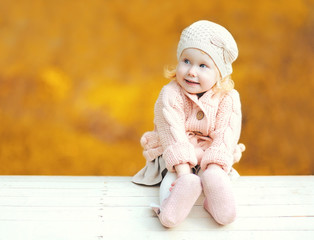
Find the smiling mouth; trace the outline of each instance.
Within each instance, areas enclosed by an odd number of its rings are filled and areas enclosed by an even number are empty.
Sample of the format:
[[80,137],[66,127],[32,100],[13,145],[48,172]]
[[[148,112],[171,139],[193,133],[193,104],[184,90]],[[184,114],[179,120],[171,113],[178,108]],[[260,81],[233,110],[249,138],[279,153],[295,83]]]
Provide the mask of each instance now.
[[200,83],[189,80],[185,79],[185,81],[189,84],[198,84],[196,85],[200,84]]

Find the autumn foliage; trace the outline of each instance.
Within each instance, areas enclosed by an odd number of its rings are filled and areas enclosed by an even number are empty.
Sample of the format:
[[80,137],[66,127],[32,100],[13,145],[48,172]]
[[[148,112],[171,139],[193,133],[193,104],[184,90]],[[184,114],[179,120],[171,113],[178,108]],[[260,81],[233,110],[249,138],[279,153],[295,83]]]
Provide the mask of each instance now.
[[176,64],[176,46],[182,29],[196,20],[207,19],[228,27],[239,45],[239,57],[234,66],[233,79],[241,97],[243,114],[243,126],[241,141],[248,147],[240,163],[236,167],[241,174],[314,174],[313,147],[314,132],[313,121],[314,115],[313,106],[314,75],[313,64],[314,20],[312,0],[278,0],[236,1],[224,0],[202,1],[167,1],[115,0],[111,1],[91,0],[46,1],[42,0],[13,0],[1,2],[0,17],[0,174],[99,175],[131,175],[145,165],[139,140],[144,131],[153,130],[153,107],[161,87],[168,82],[163,76],[163,67]]

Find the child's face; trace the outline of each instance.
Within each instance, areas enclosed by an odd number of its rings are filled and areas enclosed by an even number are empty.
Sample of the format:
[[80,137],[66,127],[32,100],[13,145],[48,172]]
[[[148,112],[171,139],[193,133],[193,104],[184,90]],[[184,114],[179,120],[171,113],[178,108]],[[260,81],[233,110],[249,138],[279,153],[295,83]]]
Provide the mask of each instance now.
[[220,78],[219,72],[215,64],[211,58],[205,53],[197,49],[193,48],[188,48],[182,51],[176,71],[176,77],[177,81],[182,88],[191,94],[196,94],[205,92],[211,89]]

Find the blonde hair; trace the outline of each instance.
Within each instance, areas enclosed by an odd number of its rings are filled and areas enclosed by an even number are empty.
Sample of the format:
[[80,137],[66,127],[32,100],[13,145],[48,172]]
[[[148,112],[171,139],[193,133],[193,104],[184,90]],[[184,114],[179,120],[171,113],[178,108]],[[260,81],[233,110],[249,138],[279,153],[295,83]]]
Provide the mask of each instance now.
[[[234,82],[231,78],[231,75],[229,75],[219,80],[213,87],[213,91],[216,93],[221,92],[219,93],[224,93],[228,92],[233,89],[234,89]],[[176,67],[172,66],[168,66],[164,68],[164,75],[167,79],[172,80],[176,80]]]

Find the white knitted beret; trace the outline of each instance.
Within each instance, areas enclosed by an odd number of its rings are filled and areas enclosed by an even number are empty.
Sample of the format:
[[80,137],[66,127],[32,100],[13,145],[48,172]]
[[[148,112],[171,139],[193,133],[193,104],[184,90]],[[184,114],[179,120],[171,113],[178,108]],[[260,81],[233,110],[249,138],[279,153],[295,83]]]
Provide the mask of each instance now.
[[201,50],[208,54],[212,58],[220,72],[223,79],[224,78],[232,73],[232,62],[234,62],[238,56],[238,50],[237,45],[234,39],[229,31],[225,28],[215,23],[206,20],[202,20],[196,22],[184,29],[181,35],[177,50],[177,58],[179,59],[181,55],[183,50],[187,48],[196,48]]

